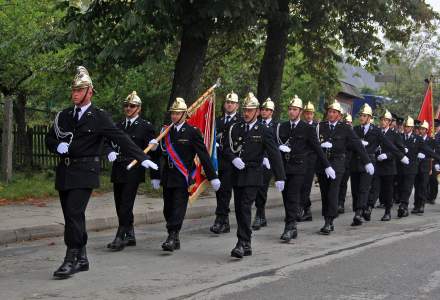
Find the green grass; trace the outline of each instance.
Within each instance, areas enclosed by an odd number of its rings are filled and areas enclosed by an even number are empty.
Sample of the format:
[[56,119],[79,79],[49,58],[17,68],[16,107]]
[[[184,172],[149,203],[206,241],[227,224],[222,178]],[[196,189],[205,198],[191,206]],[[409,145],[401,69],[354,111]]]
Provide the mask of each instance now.
[[[54,183],[55,175],[53,171],[40,171],[36,172],[25,172],[15,173],[11,182],[7,184],[0,182],[0,199],[4,199],[12,201],[17,200],[24,200],[32,198],[37,199],[52,197],[57,197],[58,193],[54,188]],[[95,189],[94,192],[101,193],[112,191],[112,184],[110,181],[110,177],[108,172],[102,172],[100,177],[101,185],[99,189]],[[161,197],[160,191],[155,191],[152,189],[148,177],[147,182],[140,185],[139,190],[139,194],[146,194],[152,197]]]

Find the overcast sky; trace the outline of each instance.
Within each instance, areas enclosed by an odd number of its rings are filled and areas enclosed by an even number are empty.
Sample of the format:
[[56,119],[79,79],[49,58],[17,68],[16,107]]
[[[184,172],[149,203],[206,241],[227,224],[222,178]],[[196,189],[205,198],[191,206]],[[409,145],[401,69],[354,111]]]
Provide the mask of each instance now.
[[440,12],[440,0],[426,0],[426,3],[430,4],[434,9],[435,11]]

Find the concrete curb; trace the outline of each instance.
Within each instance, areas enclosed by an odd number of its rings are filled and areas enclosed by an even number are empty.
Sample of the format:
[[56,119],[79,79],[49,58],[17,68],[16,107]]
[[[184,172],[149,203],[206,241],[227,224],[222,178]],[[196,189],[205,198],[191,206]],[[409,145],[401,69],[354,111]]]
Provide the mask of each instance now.
[[[4,245],[23,241],[27,241],[44,238],[62,236],[64,232],[64,224],[58,223],[51,224],[27,227],[4,230],[0,230],[0,245]],[[116,228],[118,225],[118,220],[116,215],[109,217],[87,219],[87,231],[98,231]],[[134,220],[136,225],[143,224],[154,224],[164,222],[163,214],[161,209],[153,209],[144,213],[140,213],[134,214]],[[196,219],[209,216],[213,216],[215,213],[215,204],[208,205],[189,207],[185,219]],[[283,204],[281,196],[276,197],[268,197],[267,208],[273,208],[282,206]],[[316,194],[312,194],[312,202],[319,200],[316,196],[319,196]],[[231,206],[231,211],[234,211],[232,204]]]

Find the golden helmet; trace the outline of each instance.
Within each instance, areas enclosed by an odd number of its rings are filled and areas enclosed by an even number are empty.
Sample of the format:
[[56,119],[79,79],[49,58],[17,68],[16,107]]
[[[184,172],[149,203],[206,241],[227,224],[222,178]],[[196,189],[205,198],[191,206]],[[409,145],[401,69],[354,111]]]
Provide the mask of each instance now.
[[238,97],[238,95],[232,90],[230,94],[229,92],[226,96],[226,101],[237,103],[239,102]]
[[380,118],[389,119],[387,120],[392,120],[393,118],[391,113],[386,109],[385,109],[384,113],[380,116]]
[[313,104],[312,102],[311,104],[310,100],[304,107],[304,111],[309,112],[315,112],[315,108]]
[[262,109],[269,109],[273,111],[275,110],[275,105],[273,101],[272,102],[271,98],[267,98],[266,100],[261,106]]
[[124,102],[125,103],[132,104],[140,106],[142,105],[142,102],[138,95],[136,91],[133,91],[132,93],[127,96]]
[[404,126],[409,127],[414,127],[414,119],[409,116],[405,119],[404,124]]
[[373,116],[373,114],[371,106],[367,103],[366,103],[362,105],[360,109],[359,114],[363,114],[368,115],[371,117]]
[[420,127],[423,128],[427,129],[428,131],[429,129],[429,123],[425,120],[424,120]]
[[254,96],[255,95],[251,92],[250,91],[244,100],[243,104],[243,108],[249,109],[258,108],[259,108],[260,105],[258,99]]
[[353,122],[351,114],[347,113],[345,117],[345,121],[348,122],[352,123]]
[[327,109],[332,109],[337,111],[341,113],[343,112],[343,111],[342,107],[339,102],[335,99],[333,102],[333,103],[330,104]]
[[169,110],[171,112],[186,112],[187,110],[187,106],[184,99],[183,98],[177,97],[175,101],[173,103]]
[[303,103],[301,99],[296,95],[291,99],[291,101],[289,103],[289,107],[297,107],[301,109],[303,108]]
[[91,78],[86,68],[82,66],[78,66],[76,70],[77,72],[72,82],[71,88],[74,89],[80,89],[87,88],[89,87],[93,89],[93,86]]

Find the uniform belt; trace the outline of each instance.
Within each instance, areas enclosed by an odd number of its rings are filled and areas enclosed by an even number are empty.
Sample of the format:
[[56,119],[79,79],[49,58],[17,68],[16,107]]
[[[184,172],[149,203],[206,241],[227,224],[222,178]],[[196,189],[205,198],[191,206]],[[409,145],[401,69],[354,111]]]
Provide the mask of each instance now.
[[81,157],[77,158],[65,157],[63,159],[64,164],[67,166],[68,166],[75,163],[92,162],[99,162],[100,160],[101,159],[97,156],[92,156],[88,157]]

